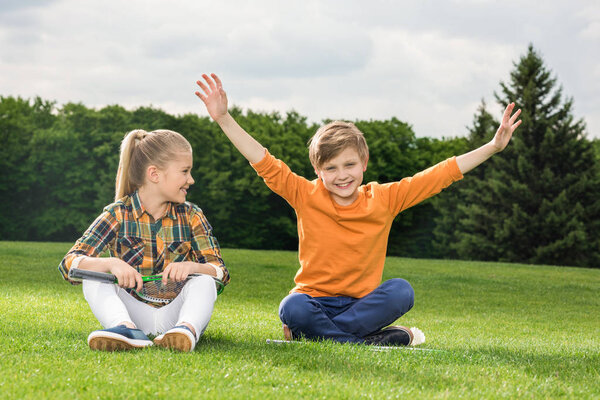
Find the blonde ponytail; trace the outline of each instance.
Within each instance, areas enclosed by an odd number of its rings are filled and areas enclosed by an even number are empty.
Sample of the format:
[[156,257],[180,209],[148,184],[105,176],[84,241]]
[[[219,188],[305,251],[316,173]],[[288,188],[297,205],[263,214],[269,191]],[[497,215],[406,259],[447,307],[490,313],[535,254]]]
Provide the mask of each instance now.
[[115,201],[116,201],[127,195],[132,193],[145,183],[145,169],[150,165],[154,165],[160,168],[165,168],[168,162],[174,159],[178,153],[192,151],[190,144],[183,136],[176,132],[168,130],[159,130],[148,132],[141,130],[134,130],[126,134],[121,144],[119,165],[116,177],[115,188]]
[[127,194],[131,193],[136,189],[132,187],[128,172],[130,168],[131,158],[136,145],[138,143],[147,135],[147,132],[143,130],[133,130],[127,134],[121,143],[120,150],[120,159],[116,178],[115,201],[123,197]]

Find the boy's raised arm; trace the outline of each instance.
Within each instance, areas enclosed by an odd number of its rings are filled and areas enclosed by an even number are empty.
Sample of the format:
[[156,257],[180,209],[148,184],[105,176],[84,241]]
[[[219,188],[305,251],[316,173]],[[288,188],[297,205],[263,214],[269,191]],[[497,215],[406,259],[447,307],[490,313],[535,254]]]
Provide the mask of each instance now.
[[492,141],[468,153],[456,157],[456,161],[461,172],[465,174],[485,161],[493,155],[503,150],[508,145],[513,133],[522,121],[516,121],[521,112],[520,108],[513,115],[512,112],[516,104],[512,103],[506,107],[501,124],[496,133]]
[[229,139],[245,158],[251,163],[256,163],[263,159],[265,154],[265,150],[263,146],[246,132],[233,118],[228,112],[227,107],[227,97],[220,80],[216,74],[206,75],[202,75],[206,83],[199,80],[196,82],[203,92],[197,91],[195,93],[204,103],[211,118],[218,124]]

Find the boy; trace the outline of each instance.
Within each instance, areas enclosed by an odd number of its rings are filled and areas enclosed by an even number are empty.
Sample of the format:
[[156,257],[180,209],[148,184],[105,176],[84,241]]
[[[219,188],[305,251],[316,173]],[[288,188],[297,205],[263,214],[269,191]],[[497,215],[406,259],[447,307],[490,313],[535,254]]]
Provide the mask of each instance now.
[[280,304],[279,315],[283,323],[284,335],[288,340],[302,336],[312,340],[331,339],[336,341],[380,345],[416,345],[425,341],[419,329],[396,326],[385,327],[410,310],[413,306],[414,292],[409,283],[402,279],[391,279],[379,285],[383,272],[388,236],[393,219],[400,212],[438,193],[494,154],[504,149],[521,121],[516,122],[520,109],[511,116],[515,103],[506,108],[501,126],[491,142],[469,153],[446,160],[410,178],[386,184],[371,183],[361,186],[369,157],[367,144],[361,132],[351,123],[335,121],[320,128],[310,141],[309,156],[318,178],[311,181],[296,175],[280,160],[276,159],[259,143],[240,127],[227,111],[227,98],[221,82],[215,74],[204,75],[205,83],[197,81],[202,91],[195,94],[204,102],[209,114],[239,151],[243,154],[271,190],[283,197],[295,210],[297,217],[300,268],[295,277],[296,286]]

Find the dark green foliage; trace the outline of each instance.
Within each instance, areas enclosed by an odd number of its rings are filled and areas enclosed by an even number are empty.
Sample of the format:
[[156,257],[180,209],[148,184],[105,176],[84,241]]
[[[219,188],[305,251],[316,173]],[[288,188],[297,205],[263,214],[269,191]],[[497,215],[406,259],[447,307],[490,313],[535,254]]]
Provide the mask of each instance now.
[[[194,177],[196,181],[187,198],[202,207],[222,245],[248,248],[297,249],[297,229],[294,211],[284,200],[270,191],[247,162],[231,144],[217,125],[208,118],[189,114],[175,117],[155,108],[143,107],[130,111],[115,105],[96,110],[77,104],[69,103],[57,109],[54,104],[37,99],[30,101],[8,97],[0,101],[4,174],[0,186],[4,206],[0,211],[2,239],[23,240],[55,240],[74,241],[113,198],[120,143],[125,133],[133,129],[172,129],[186,135],[194,150]],[[409,176],[450,156],[464,152],[465,139],[440,140],[416,137],[408,124],[393,118],[385,121],[356,121],[357,125],[365,134],[370,147],[370,160],[364,181],[387,182]],[[298,174],[310,179],[316,177],[308,158],[307,142],[319,126],[308,123],[304,117],[293,111],[285,114],[245,112],[235,107],[230,111],[240,124],[275,155],[283,160]],[[400,214],[392,229],[389,244],[390,254],[430,257],[434,210],[428,201]]]
[[24,239],[30,237],[31,233],[35,231],[33,220],[35,215],[31,212],[37,205],[38,198],[32,195],[36,184],[38,171],[34,169],[29,161],[37,152],[36,148],[31,145],[33,137],[39,132],[46,130],[53,125],[56,118],[53,114],[54,103],[37,98],[32,101],[10,97],[0,97],[0,172],[0,196],[2,207],[0,213],[0,239]]
[[597,162],[600,162],[600,139],[594,139],[592,142],[595,152],[595,158]]
[[[459,255],[460,258],[599,267],[600,226],[600,178],[596,154],[591,142],[585,138],[585,126],[582,120],[576,121],[572,114],[573,99],[563,99],[561,88],[556,88],[556,80],[545,66],[539,54],[530,46],[526,55],[516,64],[509,83],[501,83],[501,93],[496,95],[497,100],[503,107],[513,100],[522,111],[521,117],[523,122],[508,148],[488,161],[485,168],[475,172],[474,178],[459,191],[454,232],[439,229],[436,233],[441,243],[449,243],[447,256]],[[448,208],[444,214],[448,222]]]

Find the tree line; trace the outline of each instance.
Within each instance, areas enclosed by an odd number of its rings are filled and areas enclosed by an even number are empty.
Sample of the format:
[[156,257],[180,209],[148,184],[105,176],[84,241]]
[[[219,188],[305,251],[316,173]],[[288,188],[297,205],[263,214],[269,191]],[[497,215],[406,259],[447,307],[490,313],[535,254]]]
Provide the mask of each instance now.
[[[77,103],[58,105],[48,100],[0,96],[0,163],[3,173],[0,178],[0,240],[58,241],[73,242],[113,198],[120,140],[132,129],[171,129],[181,133],[189,140],[194,150],[193,176],[196,182],[188,193],[188,200],[198,204],[205,212],[222,246],[261,249],[297,249],[297,236],[294,210],[265,186],[254,171],[209,118],[191,114],[174,116],[154,107],[140,107],[131,111],[115,104],[96,110]],[[459,258],[598,267],[600,256],[600,199],[599,144],[586,138],[584,123],[572,116],[572,99],[565,99],[539,54],[531,46],[515,65],[507,83],[501,82],[495,101],[503,105],[514,100],[522,110],[523,123],[507,149],[467,175],[464,180],[452,186],[439,195],[400,214],[393,225],[387,254],[425,258]],[[492,139],[498,123],[481,102],[467,136],[438,139],[416,136],[410,124],[397,119],[353,121],[365,135],[370,151],[370,158],[364,181],[388,182],[409,176],[447,158],[473,149]],[[316,176],[308,158],[307,141],[319,127],[296,112],[278,113],[259,113],[234,107],[231,112],[241,125],[277,157],[282,159],[298,174],[313,180]]]

